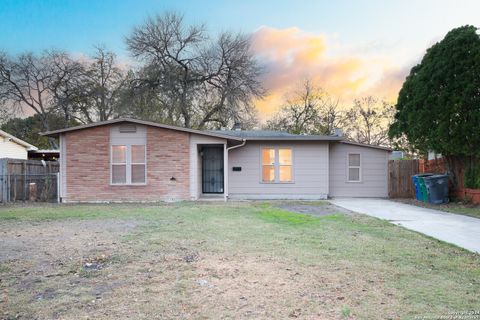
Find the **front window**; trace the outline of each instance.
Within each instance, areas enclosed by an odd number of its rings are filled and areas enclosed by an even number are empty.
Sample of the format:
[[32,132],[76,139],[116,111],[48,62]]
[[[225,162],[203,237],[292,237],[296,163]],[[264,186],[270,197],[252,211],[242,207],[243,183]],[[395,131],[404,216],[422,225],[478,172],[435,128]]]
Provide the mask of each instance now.
[[145,169],[146,165],[145,152],[145,145],[132,145],[131,148],[132,159],[131,170],[131,177],[132,183],[145,183]]
[[112,145],[111,150],[111,184],[144,184],[146,181],[146,158],[145,145]]
[[265,182],[274,182],[275,180],[275,149],[263,149],[262,152],[262,181]]
[[292,182],[293,180],[292,167],[293,163],[292,158],[292,149],[286,148],[275,149],[273,148],[266,148],[262,150],[262,182],[267,182],[271,183],[278,182]]
[[351,182],[360,182],[361,172],[361,161],[360,154],[356,153],[351,153],[349,154],[348,155],[348,181]]
[[126,161],[127,153],[127,147],[123,145],[116,145],[112,147],[112,184],[126,184],[126,171],[127,165]]
[[292,150],[290,149],[279,149],[279,178],[280,182],[291,182],[292,180]]

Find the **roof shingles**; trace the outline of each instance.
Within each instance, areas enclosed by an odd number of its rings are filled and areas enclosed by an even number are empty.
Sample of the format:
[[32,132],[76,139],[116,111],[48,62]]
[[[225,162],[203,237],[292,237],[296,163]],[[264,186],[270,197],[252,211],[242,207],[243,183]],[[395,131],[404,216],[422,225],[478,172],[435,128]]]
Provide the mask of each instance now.
[[205,131],[192,129],[169,125],[166,125],[153,122],[127,118],[120,118],[122,119],[117,119],[100,122],[68,128],[42,133],[42,135],[51,136],[55,136],[62,133],[70,131],[86,129],[93,127],[124,122],[128,122],[180,131],[188,132],[196,134],[211,136],[232,140],[240,141],[244,140],[251,141],[333,141],[360,146],[382,149],[390,152],[390,149],[384,147],[361,144],[345,140],[345,138],[340,136],[320,135],[299,135],[281,131],[261,130],[209,130]]

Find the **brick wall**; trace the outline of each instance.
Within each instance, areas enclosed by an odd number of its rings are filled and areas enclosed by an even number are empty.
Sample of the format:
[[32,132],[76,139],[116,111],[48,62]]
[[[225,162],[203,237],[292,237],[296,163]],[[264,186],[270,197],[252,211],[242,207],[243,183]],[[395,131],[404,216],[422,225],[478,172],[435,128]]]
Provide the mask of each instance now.
[[420,173],[428,173],[445,174],[447,171],[447,167],[444,158],[440,158],[438,159],[429,160],[421,159],[419,161],[419,169]]
[[[142,201],[185,200],[189,199],[189,133],[159,128],[147,127],[147,184],[142,186],[110,186],[110,126],[102,126],[93,128],[65,133],[66,153],[66,197],[65,202],[93,202],[116,201]],[[171,180],[172,176],[175,180]]]

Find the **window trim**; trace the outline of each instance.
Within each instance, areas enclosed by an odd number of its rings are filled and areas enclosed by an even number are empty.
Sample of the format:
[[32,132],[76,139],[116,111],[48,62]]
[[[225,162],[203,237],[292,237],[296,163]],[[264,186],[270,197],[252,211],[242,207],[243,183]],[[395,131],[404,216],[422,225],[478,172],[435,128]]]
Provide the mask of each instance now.
[[[263,183],[267,184],[271,184],[276,182],[277,174],[276,165],[276,161],[277,157],[276,150],[274,147],[261,147],[260,150],[260,182]],[[264,165],[263,160],[263,154],[264,150],[271,150],[271,148],[274,152],[273,153],[274,158],[273,161],[274,177],[273,181],[264,181],[263,178],[263,170],[264,166],[272,166],[272,164],[266,165]]]
[[[116,143],[114,144],[110,144],[110,186],[143,186],[147,185],[147,176],[148,178],[147,170],[148,166],[147,165],[147,144],[137,143]],[[112,171],[113,165],[113,146],[126,146],[126,164],[125,162],[126,170],[126,183],[113,183],[113,169]],[[132,164],[142,164],[140,163],[132,163],[132,154],[131,150],[133,145],[145,145],[144,151],[145,153],[144,157],[145,161],[144,163],[145,167],[145,182],[138,183],[134,183],[131,181],[132,177]]]
[[[130,150],[130,154],[131,158],[130,165],[130,184],[133,185],[146,185],[147,181],[147,152],[146,154],[147,145],[145,144],[133,143],[129,146]],[[134,165],[144,165],[145,169],[144,170],[144,182],[135,182],[137,183],[131,182],[132,176],[132,166]],[[135,164],[132,160],[132,154],[131,149],[132,151],[132,146],[144,146],[144,162],[142,163],[135,162]]]
[[[128,146],[124,144],[113,144],[111,145],[110,146],[110,184],[113,185],[123,185],[127,184],[128,178]],[[114,183],[113,180],[113,167],[116,165],[120,165],[125,166],[125,183]],[[113,148],[115,147],[125,147],[125,155],[124,153],[125,158],[125,162],[121,163],[114,163],[113,158]]]
[[[259,152],[260,172],[259,177],[260,175],[260,184],[295,184],[295,152],[293,146],[261,146]],[[292,154],[291,159],[291,181],[280,181],[280,174],[279,151],[280,149],[290,149]],[[263,149],[274,149],[274,181],[263,181]]]
[[[363,164],[362,156],[361,152],[349,152],[347,153],[346,162],[346,182],[349,183],[361,183],[363,182],[362,175],[362,162]],[[350,168],[358,168],[359,170],[359,180],[350,180],[349,171]],[[358,166],[350,166],[350,164],[349,159],[350,155],[359,155],[360,165]]]

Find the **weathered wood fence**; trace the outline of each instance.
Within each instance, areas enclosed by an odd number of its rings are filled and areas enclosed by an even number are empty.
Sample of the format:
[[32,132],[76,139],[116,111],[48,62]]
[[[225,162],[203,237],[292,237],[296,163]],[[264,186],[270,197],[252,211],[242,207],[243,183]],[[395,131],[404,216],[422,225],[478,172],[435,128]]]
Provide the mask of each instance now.
[[390,160],[388,165],[389,175],[389,191],[388,193],[390,198],[415,198],[415,189],[412,182],[412,176],[419,173],[419,160]]
[[23,201],[33,201],[54,202],[58,202],[58,181],[59,163],[55,161],[29,160],[13,159],[5,158],[0,160],[0,201],[4,203],[8,202]]

